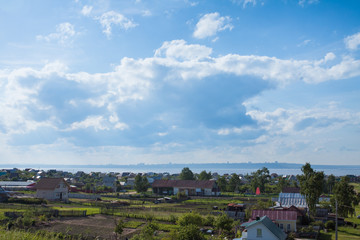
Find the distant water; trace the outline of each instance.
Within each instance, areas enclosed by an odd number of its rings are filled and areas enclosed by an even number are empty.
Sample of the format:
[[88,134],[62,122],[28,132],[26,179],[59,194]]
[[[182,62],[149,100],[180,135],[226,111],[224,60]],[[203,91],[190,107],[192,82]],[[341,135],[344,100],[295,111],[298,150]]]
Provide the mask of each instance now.
[[[43,170],[54,169],[66,171],[74,173],[78,171],[83,171],[87,173],[94,172],[102,172],[106,173],[113,172],[132,172],[136,173],[143,172],[149,172],[160,173],[167,172],[171,174],[180,173],[183,167],[184,166],[170,165],[166,166],[168,167],[163,167],[148,165],[128,165],[130,166],[98,167],[91,167],[87,166],[79,167],[61,167],[59,166],[55,168],[48,167],[42,168]],[[227,173],[228,174],[236,173],[237,174],[249,174],[256,171],[261,168],[230,168],[211,167],[191,166],[190,164],[189,168],[195,173],[199,173],[204,170],[208,171],[215,172],[222,175]],[[354,168],[347,168],[349,167],[341,168],[342,167],[334,168],[322,168],[312,167],[317,171],[324,171],[325,174],[328,175],[332,174],[336,176],[353,175],[360,176],[360,167]],[[276,173],[280,175],[293,175],[302,174],[301,167],[297,168],[268,168],[271,173]]]

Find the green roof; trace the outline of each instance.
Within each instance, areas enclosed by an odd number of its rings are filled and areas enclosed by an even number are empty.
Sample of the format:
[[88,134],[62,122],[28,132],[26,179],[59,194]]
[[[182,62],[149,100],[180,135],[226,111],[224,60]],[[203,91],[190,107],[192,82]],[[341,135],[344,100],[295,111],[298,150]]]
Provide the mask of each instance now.
[[242,224],[243,227],[248,228],[253,226],[259,223],[261,223],[265,226],[276,236],[281,240],[285,239],[286,238],[286,234],[274,223],[266,216],[264,216],[259,219],[260,220],[255,220],[251,222],[247,222]]

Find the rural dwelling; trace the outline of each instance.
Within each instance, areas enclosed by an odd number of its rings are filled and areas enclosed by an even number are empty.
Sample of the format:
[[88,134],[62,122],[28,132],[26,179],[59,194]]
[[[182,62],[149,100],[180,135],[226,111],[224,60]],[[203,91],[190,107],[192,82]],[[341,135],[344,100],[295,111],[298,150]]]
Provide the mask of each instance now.
[[220,194],[216,182],[213,180],[155,180],[152,185],[153,192],[156,194],[169,195],[175,195],[179,192],[183,193],[188,196],[216,196]]
[[251,219],[254,220],[260,217],[266,216],[276,223],[280,229],[286,232],[296,232],[296,230],[297,212],[295,211],[272,210],[253,210]]
[[288,207],[295,206],[295,207],[304,209],[307,208],[307,204],[306,201],[305,196],[299,193],[289,193],[281,192],[279,195],[278,199],[278,203],[283,207]]
[[239,204],[233,203],[229,203],[227,207],[225,212],[228,216],[229,217],[233,219],[238,220],[244,221],[245,217],[245,210],[246,206],[247,205],[238,203]]
[[242,233],[242,237],[236,240],[261,240],[259,239],[268,240],[285,240],[286,238],[286,234],[275,224],[266,216],[261,217],[253,221],[244,223],[240,226],[245,228]]
[[36,191],[36,197],[39,198],[43,198],[49,200],[53,200],[68,201],[69,196],[68,196],[70,188],[69,184],[62,178],[43,178],[35,185]]

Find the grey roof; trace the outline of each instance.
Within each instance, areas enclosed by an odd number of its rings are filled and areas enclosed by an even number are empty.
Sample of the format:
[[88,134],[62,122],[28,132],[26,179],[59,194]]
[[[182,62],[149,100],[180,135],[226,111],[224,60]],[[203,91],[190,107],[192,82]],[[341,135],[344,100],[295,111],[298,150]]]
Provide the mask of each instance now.
[[300,208],[307,208],[307,205],[305,197],[299,193],[280,193],[279,196],[278,201],[281,205],[283,207],[289,207],[294,206]]
[[33,181],[0,181],[0,186],[8,187],[17,186],[24,186],[24,187],[29,185],[35,182]]
[[264,216],[257,220],[250,222],[242,223],[244,224],[240,225],[246,228],[250,228],[255,225],[261,223],[267,228],[280,240],[285,240],[286,238],[286,234],[274,223],[266,216]]

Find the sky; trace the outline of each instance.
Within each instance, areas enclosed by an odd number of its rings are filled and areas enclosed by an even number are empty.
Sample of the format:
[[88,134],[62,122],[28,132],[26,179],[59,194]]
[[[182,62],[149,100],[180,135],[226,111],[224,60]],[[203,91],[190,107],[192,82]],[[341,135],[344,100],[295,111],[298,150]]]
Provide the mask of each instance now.
[[258,162],[282,162],[295,163],[359,165],[360,159],[360,0],[206,0],[97,0],[31,0],[0,1],[0,164],[122,164]]

